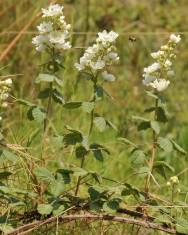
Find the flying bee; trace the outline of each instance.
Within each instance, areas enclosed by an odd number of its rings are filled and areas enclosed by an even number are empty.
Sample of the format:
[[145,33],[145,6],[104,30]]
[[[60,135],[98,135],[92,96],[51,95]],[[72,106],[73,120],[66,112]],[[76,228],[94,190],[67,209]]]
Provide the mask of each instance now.
[[137,39],[133,36],[129,36],[129,41],[132,42],[136,42]]

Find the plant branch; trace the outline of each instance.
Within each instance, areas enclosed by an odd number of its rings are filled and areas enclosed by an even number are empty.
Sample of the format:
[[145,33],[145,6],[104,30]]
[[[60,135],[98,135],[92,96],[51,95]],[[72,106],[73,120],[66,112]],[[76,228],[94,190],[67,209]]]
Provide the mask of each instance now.
[[[151,176],[153,169],[154,164],[157,152],[157,136],[154,130],[153,131],[152,147],[152,152],[150,162],[149,160],[149,165],[150,171],[147,177],[145,187],[145,191],[147,194],[147,195],[149,194],[149,190],[150,186]],[[158,98],[155,101],[155,107],[154,118],[155,122],[157,120],[157,116],[158,102],[159,101]]]
[[58,221],[61,222],[65,221],[82,220],[82,219],[87,220],[102,220],[109,221],[118,222],[136,225],[144,227],[150,229],[161,231],[171,234],[176,234],[176,230],[172,228],[168,228],[155,223],[150,223],[152,222],[138,220],[130,218],[121,217],[117,216],[113,216],[98,214],[100,215],[86,214],[83,215],[77,214],[73,215],[69,215],[63,216],[56,217],[58,216],[52,217],[42,221],[38,221],[28,224],[22,226],[18,228],[11,232],[5,234],[8,235],[20,235],[24,234],[28,231],[30,231],[34,230],[43,225],[44,225],[56,222],[58,217]]

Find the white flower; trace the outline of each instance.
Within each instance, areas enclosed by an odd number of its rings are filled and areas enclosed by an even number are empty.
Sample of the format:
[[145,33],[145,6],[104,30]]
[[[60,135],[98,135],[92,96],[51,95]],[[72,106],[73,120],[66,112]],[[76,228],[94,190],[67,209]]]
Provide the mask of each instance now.
[[115,41],[119,35],[113,31],[112,31],[108,33],[105,29],[103,32],[99,32],[98,35],[98,37],[97,41],[106,42],[104,43],[109,42],[110,42],[110,43]]
[[51,5],[47,8],[49,9],[42,9],[43,17],[49,17],[56,16],[62,14],[63,6],[57,5],[59,4],[53,4],[55,5]]
[[160,92],[165,90],[169,86],[170,82],[169,80],[161,79],[156,79],[155,81],[149,84],[150,86],[154,88],[158,91]]
[[181,39],[180,35],[175,36],[177,35],[173,34],[171,34],[170,37],[170,41],[176,43],[176,44],[180,42],[181,40]]
[[166,68],[167,67],[168,68],[169,67],[173,64],[172,63],[170,60],[166,60],[164,64]]
[[144,67],[144,72],[150,74],[154,72],[155,72],[160,69],[160,64],[156,62],[151,65],[145,68]]
[[39,51],[43,51],[46,47],[47,44],[49,40],[48,41],[48,36],[44,35],[39,35],[37,36],[32,39],[32,43],[36,46],[36,50]]
[[40,33],[48,33],[52,31],[53,29],[53,23],[51,22],[44,22],[42,23],[38,26],[37,27]]
[[65,42],[65,34],[59,31],[54,31],[50,33],[49,36],[49,41],[54,44],[59,43],[57,44],[61,44]]
[[178,184],[179,182],[179,180],[177,176],[174,176],[170,178],[170,181],[174,184]]
[[106,71],[105,70],[102,74],[102,75],[104,79],[105,80],[111,82],[115,81],[116,79],[114,75],[109,73]]
[[100,59],[95,62],[92,62],[90,63],[91,67],[94,71],[102,69],[105,67],[105,62],[102,60]]
[[157,79],[156,78],[155,76],[148,75],[150,74],[146,74],[145,73],[144,78],[142,81],[145,86],[151,85],[149,84]]
[[0,116],[0,121],[2,121],[2,116]]
[[160,56],[164,55],[164,51],[159,50],[159,51],[151,53],[151,55],[154,59],[158,59]]

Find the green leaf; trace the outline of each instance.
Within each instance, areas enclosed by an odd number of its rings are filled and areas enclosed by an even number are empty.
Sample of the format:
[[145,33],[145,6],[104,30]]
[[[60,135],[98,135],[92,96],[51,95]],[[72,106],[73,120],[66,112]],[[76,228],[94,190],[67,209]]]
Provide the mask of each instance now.
[[51,83],[51,82],[55,81],[56,77],[55,75],[47,74],[39,74],[35,81],[36,84],[37,82],[37,84],[41,82],[47,82]]
[[42,215],[47,215],[51,214],[51,213],[53,209],[52,205],[48,204],[39,204],[37,208],[37,211]]
[[62,215],[65,210],[65,205],[60,205],[58,208],[53,210],[53,214],[54,216],[58,216]]
[[96,172],[89,172],[96,182],[100,184],[101,182],[102,184],[102,177]]
[[166,174],[167,170],[172,172],[172,173],[174,172],[174,168],[167,163],[168,162],[160,161],[156,161],[154,164],[153,169],[154,169],[162,176],[166,179],[167,179],[167,178]]
[[117,128],[111,121],[107,120],[106,121],[107,126],[111,127],[112,128],[117,131],[118,129]]
[[87,171],[82,168],[76,167],[74,168],[72,168],[74,175],[78,176],[82,176],[82,177],[87,175],[89,173]]
[[65,169],[59,169],[57,170],[57,174],[60,174],[62,177],[65,184],[69,184],[71,182],[71,178],[70,175],[73,174],[73,170],[71,169],[72,170],[68,169],[64,168]]
[[178,217],[176,220],[176,229],[178,233],[184,234],[188,234],[188,221],[182,218],[179,219]]
[[55,180],[54,177],[48,169],[44,167],[38,167],[34,169],[34,172],[38,179],[43,180],[41,181],[51,182]]
[[49,97],[50,92],[50,88],[47,88],[39,92],[38,97],[40,99],[45,99]]
[[106,120],[102,117],[95,117],[93,122],[94,122],[95,125],[97,129],[101,132],[102,132],[106,129],[107,125]]
[[136,120],[138,120],[146,122],[150,122],[150,120],[146,118],[138,116],[133,116],[132,118]]
[[91,200],[94,200],[102,198],[106,198],[105,195],[107,191],[107,190],[102,187],[101,187],[97,185],[92,185],[94,186],[89,187],[88,191],[90,196]]
[[130,145],[134,147],[137,147],[137,145],[126,138],[122,137],[118,138],[118,140],[128,145]]
[[119,208],[120,200],[118,199],[112,199],[108,201],[103,204],[103,210],[108,213],[113,214],[115,214]]
[[136,150],[135,148],[132,152],[131,161],[131,163],[135,165],[141,165],[145,164],[146,159],[146,155],[145,155],[144,151],[141,150],[136,148]]
[[169,153],[170,152],[173,150],[173,146],[170,140],[166,138],[160,137],[159,137],[157,142],[160,148],[162,148],[164,151]]
[[145,121],[141,122],[138,126],[138,131],[146,130],[147,129],[151,127],[150,121]]
[[52,95],[53,100],[57,103],[64,104],[65,103],[63,95],[56,89],[54,89]]
[[6,160],[10,161],[15,163],[18,159],[17,155],[16,155],[13,153],[9,151],[4,149],[5,150],[0,150],[0,163],[2,160],[2,162]]
[[162,107],[158,107],[156,111],[157,121],[159,122],[163,122],[164,123],[168,121],[168,119],[167,119],[165,111]]
[[60,86],[61,87],[62,87],[64,83],[63,84],[63,80],[59,79],[61,78],[55,77],[55,80],[56,84]]
[[179,145],[173,140],[171,139],[170,141],[172,142],[174,149],[183,154],[187,154],[187,152]]
[[102,99],[104,95],[104,91],[102,86],[96,85],[95,88],[95,96],[96,100],[101,100]]
[[146,91],[146,93],[147,95],[156,99],[160,98],[154,93],[149,91]]
[[150,123],[151,127],[155,132],[157,134],[161,133],[160,132],[160,127],[157,121],[151,121]]
[[78,143],[81,143],[83,141],[83,137],[81,133],[77,132],[73,132],[75,133],[69,133],[64,135],[63,140],[63,141],[65,145],[66,146],[70,145],[74,145]]
[[36,107],[32,109],[32,115],[35,121],[39,122],[37,123],[42,123],[46,117],[46,113],[40,108],[38,107]]
[[11,174],[12,176],[12,173],[7,171],[3,171],[5,172],[0,172],[0,180],[2,180],[7,179]]
[[36,106],[36,105],[26,100],[22,99],[16,99],[16,103],[17,102],[22,105],[29,106],[29,107]]
[[63,181],[60,181],[56,180],[52,182],[49,188],[52,195],[54,195],[56,197],[60,196],[64,191],[64,188]]
[[69,103],[65,103],[63,106],[64,108],[69,109],[75,109],[81,107],[82,103],[83,102],[67,102]]
[[102,162],[104,160],[102,151],[107,152],[105,153],[110,154],[110,152],[103,146],[99,144],[95,143],[94,143],[90,145],[90,148],[94,155],[94,156],[96,159],[97,160]]
[[88,150],[83,146],[78,146],[75,151],[77,159],[78,158],[82,158],[88,154]]
[[94,108],[95,105],[94,102],[82,102],[82,109],[87,113],[91,113]]

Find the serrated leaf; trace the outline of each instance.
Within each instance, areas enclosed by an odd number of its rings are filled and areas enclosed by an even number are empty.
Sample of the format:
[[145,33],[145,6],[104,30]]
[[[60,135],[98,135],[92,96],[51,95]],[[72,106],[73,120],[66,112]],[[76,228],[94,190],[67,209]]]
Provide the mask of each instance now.
[[171,139],[170,141],[172,142],[174,149],[183,154],[187,154],[187,152],[179,145],[173,140]]
[[163,122],[164,123],[168,121],[168,119],[167,119],[165,111],[162,107],[158,107],[156,111],[157,121],[159,122]]
[[110,200],[104,203],[103,206],[103,210],[108,213],[113,214],[115,214],[119,208],[119,202],[120,204],[119,200],[111,199],[113,200]]
[[78,146],[75,151],[76,157],[78,158],[82,158],[88,154],[88,150],[83,146]]
[[54,89],[52,95],[53,100],[57,103],[64,104],[65,103],[63,95],[56,89]]
[[54,181],[54,177],[48,169],[44,167],[38,167],[34,169],[34,172],[38,179],[42,180],[43,181],[50,182]]
[[158,173],[166,179],[167,179],[166,173],[167,171],[168,170],[172,172],[174,172],[174,168],[167,163],[168,162],[160,161],[156,161],[154,164],[153,169],[157,170]]
[[37,207],[37,211],[42,215],[47,215],[51,214],[51,213],[53,209],[52,205],[48,204],[39,204]]
[[160,137],[159,137],[157,142],[160,148],[162,148],[164,151],[169,153],[170,152],[173,150],[173,146],[170,140],[166,138]]
[[56,180],[52,182],[50,186],[50,190],[51,194],[55,196],[56,197],[60,196],[64,191],[64,188],[63,181],[58,181]]
[[93,153],[95,158],[97,159],[95,160],[102,161],[104,160],[102,151],[106,152],[107,154],[111,154],[110,153],[104,146],[94,143],[90,145],[90,148]]
[[46,117],[46,113],[38,107],[36,107],[32,109],[32,115],[34,119],[34,120],[40,123],[42,123]]
[[150,123],[151,127],[155,132],[157,134],[161,133],[160,132],[160,127],[157,121],[151,121]]
[[64,135],[63,140],[63,141],[65,145],[66,146],[70,145],[74,145],[78,143],[81,143],[83,141],[83,137],[81,133],[77,132],[72,132],[74,133],[69,133]]
[[69,109],[75,109],[81,107],[82,103],[83,102],[67,102],[69,103],[65,103],[63,106],[64,108]]
[[149,121],[142,121],[138,126],[138,131],[140,131],[145,130],[151,127],[151,125]]
[[101,132],[102,132],[106,129],[107,125],[106,124],[106,120],[102,117],[95,117],[93,122],[94,122],[95,125],[97,129]]
[[136,150],[135,148],[132,152],[131,161],[131,163],[135,165],[141,165],[145,164],[146,159],[146,155],[145,155],[144,151],[141,150],[136,148]]
[[94,108],[95,105],[94,102],[82,102],[82,109],[87,113],[91,113]]
[[70,175],[73,174],[73,170],[71,169],[72,170],[68,169],[64,168],[65,169],[59,169],[57,170],[57,174],[60,174],[62,177],[65,184],[69,184],[71,182],[71,178]]

